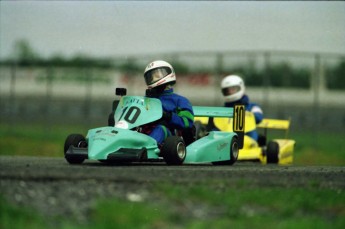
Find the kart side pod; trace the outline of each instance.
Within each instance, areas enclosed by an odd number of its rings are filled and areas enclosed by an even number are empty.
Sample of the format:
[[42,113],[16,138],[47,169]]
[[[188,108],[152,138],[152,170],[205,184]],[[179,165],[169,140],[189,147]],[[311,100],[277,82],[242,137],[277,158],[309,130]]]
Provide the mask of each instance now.
[[211,162],[216,165],[232,165],[237,160],[239,148],[243,148],[245,113],[245,109],[244,105],[237,105],[233,108],[223,107],[205,107],[193,106],[194,116],[200,118],[207,117],[209,124],[213,123],[213,119],[214,117],[227,119],[232,118],[234,127],[232,132],[224,132],[219,130],[214,126],[209,125],[209,132],[205,136],[200,138],[188,146],[187,147],[187,154],[184,163],[202,163]]
[[209,107],[197,106],[193,106],[194,116],[197,117],[205,117],[209,118],[209,120],[214,117],[227,118],[233,118],[233,131],[237,134],[238,140],[238,145],[239,149],[242,149],[244,144],[245,121],[245,106],[242,104],[236,104],[233,108],[225,107]]

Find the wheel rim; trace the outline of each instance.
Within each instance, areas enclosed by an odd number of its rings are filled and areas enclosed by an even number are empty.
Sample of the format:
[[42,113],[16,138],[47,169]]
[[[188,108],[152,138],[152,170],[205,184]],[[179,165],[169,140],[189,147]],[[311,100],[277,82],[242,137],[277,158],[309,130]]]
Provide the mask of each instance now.
[[79,148],[83,148],[87,147],[87,145],[86,141],[80,141],[77,146]]
[[182,159],[185,157],[186,153],[185,145],[181,142],[180,141],[177,145],[177,154],[181,160]]
[[237,159],[238,158],[239,150],[238,143],[237,142],[233,142],[232,147],[232,153],[233,157]]

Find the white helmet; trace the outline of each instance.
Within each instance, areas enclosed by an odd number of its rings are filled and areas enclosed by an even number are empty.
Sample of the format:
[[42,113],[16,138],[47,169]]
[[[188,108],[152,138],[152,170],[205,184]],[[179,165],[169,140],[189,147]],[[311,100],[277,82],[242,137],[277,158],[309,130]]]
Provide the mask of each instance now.
[[154,61],[147,65],[144,74],[145,81],[149,89],[155,88],[155,87],[169,83],[174,84],[176,81],[176,76],[173,67],[167,62],[160,60],[156,60],[158,61]]
[[244,82],[241,77],[240,77],[236,75],[229,75],[224,78],[221,83],[222,93],[224,97],[226,102],[234,102],[240,100],[244,94],[245,90],[245,87]]

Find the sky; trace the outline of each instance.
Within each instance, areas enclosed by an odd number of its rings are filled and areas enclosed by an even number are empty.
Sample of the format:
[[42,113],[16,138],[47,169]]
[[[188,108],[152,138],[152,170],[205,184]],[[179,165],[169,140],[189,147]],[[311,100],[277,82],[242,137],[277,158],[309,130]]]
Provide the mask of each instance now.
[[0,1],[0,58],[6,58],[13,55],[14,43],[18,40],[23,39],[27,40],[35,51],[44,57],[50,57],[56,55],[70,56],[81,54],[98,57],[107,57],[132,56],[146,54],[193,51],[198,52],[206,51],[271,50],[321,52],[345,54],[345,1],[299,1],[295,2],[289,1],[172,1],[20,1]]

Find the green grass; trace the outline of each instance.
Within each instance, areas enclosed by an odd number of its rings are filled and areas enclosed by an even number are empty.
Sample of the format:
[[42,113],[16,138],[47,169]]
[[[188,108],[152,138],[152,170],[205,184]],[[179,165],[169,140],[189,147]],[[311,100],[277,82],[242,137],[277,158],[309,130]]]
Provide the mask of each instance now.
[[6,202],[3,198],[0,197],[0,228],[5,229],[20,229],[25,228],[30,229],[43,228],[47,228],[47,223],[42,216],[28,209],[20,207],[15,207]]
[[63,157],[63,150],[64,142],[66,138],[69,134],[74,133],[86,134],[88,129],[81,125],[53,125],[47,126],[43,124],[39,123],[40,124],[35,123],[25,124],[22,123],[14,126],[7,124],[0,124],[0,149],[1,147],[0,155],[9,155],[32,156],[40,156]]
[[[84,135],[87,133],[88,128],[94,127],[95,125],[86,126],[84,125],[51,125],[47,126],[43,124],[18,124],[14,126],[2,123],[4,124],[0,124],[0,155],[12,155],[35,156],[40,156],[63,157],[63,148],[64,142],[67,136],[72,133],[80,133]],[[342,140],[345,139],[345,134],[335,133],[313,133],[310,131],[290,133],[289,138],[296,140],[296,145],[294,153],[294,165],[330,165],[345,166],[345,142]],[[273,137],[277,136],[282,137],[282,134],[278,135],[274,133],[269,135],[269,137]]]
[[321,133],[316,133],[307,132],[303,133],[296,133],[292,135],[296,141],[296,149],[295,158],[297,164],[306,165],[332,165],[345,166],[345,134],[335,133],[331,132],[329,133],[325,132]]
[[[251,189],[247,187],[225,190],[212,190],[208,187],[210,183],[206,186],[193,186],[188,188],[179,186],[170,187],[169,185],[162,188],[163,192],[167,194],[173,201],[180,201],[182,205],[181,196],[187,197],[188,200],[199,206],[204,204],[211,206],[215,209],[219,208],[218,212],[221,217],[205,215],[204,219],[196,222],[185,222],[191,226],[199,224],[200,228],[206,228],[216,224],[216,228],[230,228],[230,226],[237,228],[306,228],[316,228],[317,224],[322,228],[326,228],[331,225],[339,227],[344,224],[345,208],[343,205],[345,198],[344,193],[338,193],[334,191],[326,190],[315,190],[291,189],[287,190],[283,188],[257,188]],[[274,225],[282,225],[278,227]]]
[[[288,190],[281,188],[258,188],[253,190],[249,189],[233,189],[221,191],[214,190],[205,185],[199,185],[190,187],[167,184],[157,186],[156,192],[166,196],[168,199],[165,204],[157,205],[153,203],[125,203],[121,201],[114,200],[101,203],[94,212],[97,217],[92,219],[91,225],[96,227],[103,221],[102,228],[112,228],[105,225],[116,225],[120,228],[193,228],[269,228],[342,228],[345,224],[345,194],[334,191],[326,190],[310,190],[296,189]],[[116,210],[115,206],[123,207],[126,206],[124,211]],[[188,211],[193,212],[194,216],[182,214]]]
[[101,228],[105,229],[109,228],[133,228],[137,229],[156,228],[185,228],[189,229],[228,228],[292,228],[296,229],[313,228],[343,228],[345,224],[345,193],[341,191],[297,188],[289,189],[279,188],[253,188],[243,187],[239,189],[216,189],[209,185],[200,185],[188,186],[165,183],[156,185],[154,193],[162,198],[156,201],[143,200],[142,202],[134,202],[114,198],[100,201],[90,212],[89,220],[86,225],[80,225],[76,222],[60,219],[59,226],[52,226],[49,219],[41,217],[39,214],[11,206],[7,203],[1,204],[0,223],[1,228],[26,228]]

